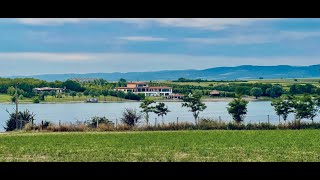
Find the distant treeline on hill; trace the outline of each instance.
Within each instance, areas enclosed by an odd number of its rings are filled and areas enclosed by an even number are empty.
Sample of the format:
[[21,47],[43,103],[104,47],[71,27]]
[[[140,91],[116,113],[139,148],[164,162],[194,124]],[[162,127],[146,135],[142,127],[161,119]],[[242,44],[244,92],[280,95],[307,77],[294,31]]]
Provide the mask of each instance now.
[[247,82],[249,81],[241,80],[215,80],[199,79],[192,79],[182,78],[177,79],[179,80],[174,80],[171,82]]

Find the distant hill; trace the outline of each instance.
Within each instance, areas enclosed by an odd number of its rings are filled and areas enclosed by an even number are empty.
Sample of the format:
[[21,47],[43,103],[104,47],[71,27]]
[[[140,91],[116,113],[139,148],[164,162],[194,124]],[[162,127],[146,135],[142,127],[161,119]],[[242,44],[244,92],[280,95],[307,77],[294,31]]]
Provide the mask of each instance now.
[[48,81],[53,81],[58,80],[63,81],[67,79],[76,78],[102,78],[111,81],[116,81],[122,78],[130,81],[134,81],[165,80],[175,80],[179,78],[198,79],[198,78],[212,80],[231,80],[240,79],[244,80],[253,79],[257,79],[261,77],[265,79],[292,78],[311,78],[320,77],[320,65],[302,66],[291,66],[287,65],[271,66],[262,66],[242,65],[244,66],[230,67],[219,67],[201,70],[172,70],[149,72],[138,72],[118,73],[120,72],[112,73],[99,73],[77,74],[48,74],[29,76],[13,76],[10,78],[23,77],[31,77]]

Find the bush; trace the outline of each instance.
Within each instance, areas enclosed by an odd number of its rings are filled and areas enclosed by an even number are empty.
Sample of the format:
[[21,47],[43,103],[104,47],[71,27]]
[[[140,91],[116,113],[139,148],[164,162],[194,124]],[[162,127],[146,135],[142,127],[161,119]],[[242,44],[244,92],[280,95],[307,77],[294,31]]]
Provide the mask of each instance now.
[[11,112],[7,111],[9,114],[9,118],[6,123],[6,127],[3,128],[7,131],[12,131],[18,128],[19,128],[23,129],[26,124],[29,123],[33,124],[35,114],[31,113],[28,109],[24,111],[23,112],[19,111],[17,117],[18,121],[16,123],[16,114],[15,112],[9,113]]
[[35,104],[40,103],[40,100],[38,98],[34,98],[36,99],[33,99],[33,103],[37,103]]
[[139,121],[142,117],[141,114],[140,114],[135,110],[137,109],[127,109],[127,108],[123,111],[122,115],[121,122],[131,127],[135,126]]
[[35,128],[35,126],[33,125],[34,124],[29,123],[25,124],[24,128],[23,129],[23,130],[28,131],[34,130]]
[[90,121],[89,119],[86,123],[88,127],[95,128],[97,127],[97,121],[99,126],[102,124],[108,125],[112,125],[113,127],[113,122],[108,120],[106,117],[100,117],[94,116],[96,117],[92,117]]

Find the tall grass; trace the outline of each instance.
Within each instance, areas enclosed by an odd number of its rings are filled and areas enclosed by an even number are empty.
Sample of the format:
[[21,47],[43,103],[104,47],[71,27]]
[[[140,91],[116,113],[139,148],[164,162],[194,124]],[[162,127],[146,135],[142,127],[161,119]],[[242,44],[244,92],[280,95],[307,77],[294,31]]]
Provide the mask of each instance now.
[[295,130],[304,129],[320,129],[320,123],[312,123],[297,121],[289,122],[285,124],[280,124],[278,125],[266,123],[255,123],[239,124],[232,122],[228,122],[211,119],[200,119],[198,124],[187,122],[172,123],[154,125],[150,125],[138,124],[134,126],[129,126],[125,124],[118,124],[118,125],[107,123],[101,123],[98,127],[94,127],[84,123],[64,123],[59,125],[57,124],[51,123],[47,126],[37,125],[26,125],[23,131],[36,131],[59,132],[75,132],[98,131],[165,131],[188,130],[276,130],[291,129]]

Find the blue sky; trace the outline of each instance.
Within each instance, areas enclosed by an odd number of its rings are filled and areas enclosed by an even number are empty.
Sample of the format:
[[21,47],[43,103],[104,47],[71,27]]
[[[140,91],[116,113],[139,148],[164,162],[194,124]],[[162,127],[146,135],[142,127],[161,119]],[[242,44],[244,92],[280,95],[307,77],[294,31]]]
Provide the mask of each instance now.
[[306,65],[319,64],[320,50],[320,19],[253,19],[237,18],[233,19],[221,18],[188,19],[182,18],[156,19],[150,18],[138,19],[134,18],[114,19],[83,19],[79,18],[67,19],[33,19],[25,18],[23,19],[0,19],[0,76],[63,73],[121,72],[170,70],[177,69],[202,69],[223,66],[254,65]]

